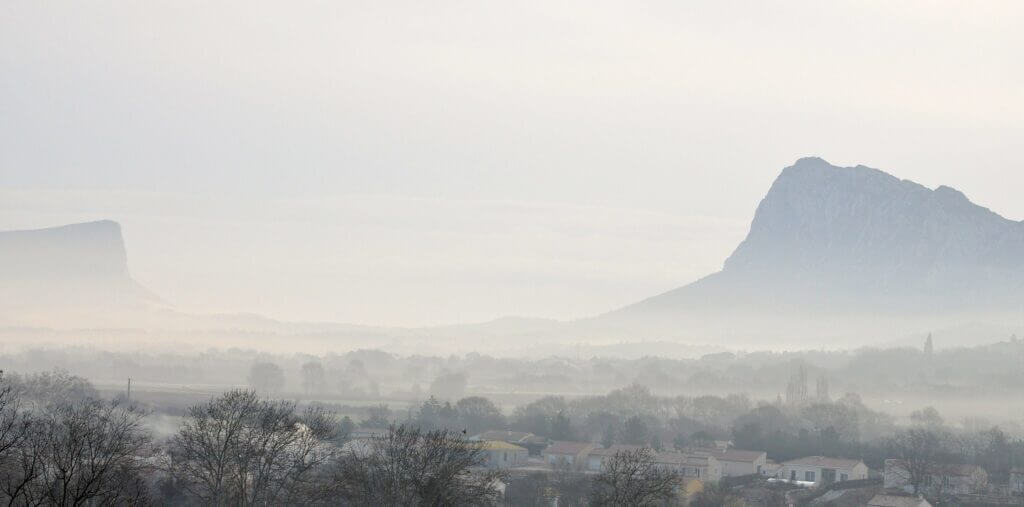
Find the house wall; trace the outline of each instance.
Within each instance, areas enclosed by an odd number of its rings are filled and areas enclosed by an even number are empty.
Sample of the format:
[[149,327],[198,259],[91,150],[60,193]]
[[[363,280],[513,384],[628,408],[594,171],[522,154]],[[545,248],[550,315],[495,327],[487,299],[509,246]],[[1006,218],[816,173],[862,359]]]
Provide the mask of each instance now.
[[735,461],[719,460],[722,470],[722,476],[727,477],[733,477],[757,474],[763,469],[766,464],[766,457],[763,456],[752,462],[741,462]]
[[[790,480],[793,478],[791,472],[796,471],[796,480],[821,483],[823,475],[823,469],[829,467],[797,465],[783,465],[779,478],[786,480]],[[868,474],[868,467],[862,463],[859,463],[851,469],[836,469],[836,482],[842,482],[842,473],[848,476],[845,480],[859,480],[866,479]],[[813,472],[813,480],[807,477],[807,472]]]
[[553,467],[563,467],[567,466],[574,469],[583,467],[585,461],[581,456],[577,455],[553,454],[543,454],[545,462]]
[[717,481],[721,480],[724,475],[722,463],[713,457],[708,460],[708,466],[705,471],[706,473],[705,480],[717,482]]
[[979,469],[975,469],[975,473],[970,476],[948,477],[949,484],[957,494],[972,494],[977,492],[976,490],[987,485],[988,480],[987,473]]
[[[987,483],[987,478],[984,472],[979,471],[972,476],[948,476],[936,475],[929,478],[920,486],[921,492],[941,490],[948,493],[959,494],[973,494],[978,487]],[[882,476],[884,488],[899,489],[907,493],[913,493],[914,488],[909,482],[909,475],[902,467],[888,463]]]
[[495,468],[499,469],[512,467],[526,464],[528,457],[528,451],[525,449],[511,450],[501,449],[485,450],[488,456],[487,463],[488,468]]
[[721,465],[717,460],[711,458],[706,466],[692,466],[694,465],[680,466],[678,469],[684,477],[692,479],[698,479],[705,482],[717,482],[723,477]]
[[[821,482],[821,467],[815,466],[791,465],[784,465],[781,470],[781,479],[788,480],[793,480],[811,482]],[[808,471],[814,475],[809,478],[807,475]],[[792,475],[795,471],[795,477]]]
[[[863,480],[868,478],[869,470],[866,464],[860,463],[848,472],[849,476],[848,480]],[[840,470],[839,473],[845,473]]]
[[1009,484],[1011,492],[1018,494],[1024,494],[1024,473],[1013,473],[1010,477],[1010,484]]

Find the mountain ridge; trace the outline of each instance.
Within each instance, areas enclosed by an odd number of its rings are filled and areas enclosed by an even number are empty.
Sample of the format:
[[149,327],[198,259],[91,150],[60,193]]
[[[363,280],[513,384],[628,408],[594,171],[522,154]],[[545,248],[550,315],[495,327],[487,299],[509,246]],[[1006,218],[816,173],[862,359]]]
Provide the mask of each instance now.
[[[10,290],[38,278],[53,282],[87,310],[57,320],[68,325],[132,326],[181,330],[229,329],[241,332],[304,333],[314,336],[357,336],[377,343],[428,340],[508,347],[508,342],[541,343],[589,340],[596,344],[659,340],[720,346],[763,346],[766,342],[851,344],[868,342],[976,321],[1018,327],[1024,314],[1024,226],[972,202],[962,192],[944,185],[933,189],[867,166],[837,167],[818,157],[806,157],[783,169],[760,202],[746,237],[723,263],[722,269],[694,282],[595,317],[570,322],[510,317],[484,322],[422,328],[393,328],[350,324],[285,322],[254,315],[189,315],[151,303],[158,300],[131,278],[120,225],[108,220],[36,230],[0,232],[0,264],[9,268],[0,273],[0,302],[9,303],[3,322],[23,324],[22,315],[36,315],[44,322],[53,291],[21,293]],[[18,313],[19,306],[35,311]]]
[[[594,318],[601,325],[626,329],[633,325],[647,334],[685,334],[684,327],[713,333],[727,327],[730,334],[740,333],[740,325],[713,322],[721,319],[781,322],[785,318],[808,322],[826,315],[857,321],[904,316],[941,321],[941,313],[966,314],[973,312],[1010,313],[1021,310],[1024,287],[1024,222],[1014,222],[970,201],[963,193],[945,185],[932,189],[867,166],[837,167],[818,157],[807,157],[782,170],[759,205],[747,236],[724,262],[722,270],[683,286]],[[796,332],[797,327],[787,323],[785,332]],[[660,320],[661,330],[650,324]]]

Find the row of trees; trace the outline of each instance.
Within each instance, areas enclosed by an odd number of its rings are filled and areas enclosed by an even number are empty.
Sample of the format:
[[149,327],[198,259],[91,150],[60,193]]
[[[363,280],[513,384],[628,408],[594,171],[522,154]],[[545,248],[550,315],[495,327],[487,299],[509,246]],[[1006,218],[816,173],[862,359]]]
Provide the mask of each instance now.
[[165,468],[168,475],[162,486],[166,503],[218,505],[484,505],[497,501],[496,480],[501,477],[498,472],[481,470],[486,458],[480,443],[466,441],[463,435],[450,430],[427,431],[409,426],[392,427],[386,434],[366,441],[356,441],[342,447],[338,432],[339,422],[334,416],[316,407],[297,412],[295,403],[262,399],[251,391],[231,391],[208,403],[192,408],[178,432],[168,442]]
[[[925,391],[962,399],[1004,390],[1008,396],[1019,394],[1024,382],[1024,340],[1012,340],[990,345],[959,349],[938,347],[929,355],[919,347],[838,351],[727,353],[712,354],[699,359],[668,359],[664,353],[635,359],[546,357],[537,359],[496,358],[473,353],[457,356],[401,356],[376,350],[359,350],[337,355],[271,354],[244,349],[210,350],[200,353],[152,353],[103,351],[86,347],[30,349],[0,355],[0,363],[14,369],[29,371],[58,366],[88,377],[135,378],[164,383],[229,384],[245,380],[254,363],[273,363],[282,369],[290,391],[344,398],[372,397],[374,392],[393,398],[417,398],[433,394],[444,400],[462,398],[457,381],[452,392],[436,392],[432,384],[441,377],[462,375],[481,385],[507,392],[540,392],[558,385],[558,391],[581,393],[605,392],[633,382],[651,386],[660,394],[748,392],[763,398],[774,398],[801,367],[806,368],[808,402],[818,401],[816,379],[826,379],[829,387],[820,394],[836,395],[851,390],[886,393],[892,398],[905,400]],[[1024,428],[1010,426],[1007,421],[996,421],[1007,430],[1024,436]]]
[[[753,402],[744,396],[663,397],[654,395],[646,388],[634,385],[605,395],[571,399],[553,396],[544,397],[516,408],[508,417],[486,398],[469,396],[455,403],[441,402],[432,397],[406,414],[394,414],[384,406],[375,407],[364,424],[382,428],[395,421],[430,429],[447,428],[474,434],[487,429],[509,429],[533,433],[554,440],[579,440],[597,442],[607,446],[618,444],[648,446],[656,450],[705,446],[715,439],[731,440],[737,448],[764,450],[774,460],[782,461],[808,455],[822,455],[863,459],[872,467],[881,468],[886,458],[893,456],[891,437],[900,430],[893,417],[868,408],[857,395],[848,393],[832,401],[797,404]],[[947,427],[937,409],[926,407],[911,414],[910,421],[914,427],[923,428],[938,434],[952,462],[978,464],[988,470],[994,481],[1005,482],[1013,464],[1024,462],[1024,444],[1015,442],[1006,433],[980,419],[971,430]]]
[[[300,380],[302,392],[309,398],[330,393],[360,397],[367,396],[380,397],[380,385],[360,360],[352,360],[344,371],[333,371],[333,383],[328,377],[332,377],[320,362],[310,361],[303,364],[300,370]],[[282,392],[286,386],[286,377],[283,369],[273,362],[256,362],[250,369],[246,379],[250,387],[260,393],[274,394]],[[428,393],[447,399],[459,398],[466,392],[467,378],[461,373],[444,372],[431,382]],[[417,384],[413,391],[421,391]]]
[[[966,464],[978,465],[987,472],[989,481],[1007,484],[1012,469],[1024,460],[1024,442],[1012,441],[997,427],[976,433],[964,433],[958,434],[939,428],[919,426],[898,431],[893,437],[887,440],[886,453],[888,457],[898,460],[901,465],[899,472],[903,477],[917,492],[935,477],[942,477],[957,469],[957,465]],[[934,486],[942,486],[941,480]]]
[[[104,401],[85,380],[60,373],[0,379],[0,497],[12,505],[327,505],[493,505],[502,501],[498,481],[506,478],[502,472],[486,468],[487,457],[481,443],[467,440],[464,433],[448,428],[426,428],[417,423],[396,426],[374,439],[345,442],[343,421],[317,405],[301,409],[293,402],[265,399],[253,391],[234,390],[189,409],[176,433],[156,442],[145,425],[147,413],[123,399]],[[575,484],[558,494],[562,505],[655,505],[679,497],[682,482],[677,474],[654,465],[649,448],[618,453],[601,474],[591,478],[573,477],[560,485]],[[450,408],[484,427],[500,413],[486,398],[465,398]],[[518,506],[527,495],[538,499],[554,491],[548,485],[524,492],[521,483],[518,490],[510,492]],[[425,404],[430,411],[438,402]]]
[[868,409],[856,395],[846,395],[834,401],[799,406],[783,404],[755,403],[745,396],[662,397],[654,395],[646,387],[634,385],[604,395],[568,399],[557,396],[547,396],[517,408],[507,417],[490,401],[481,397],[464,398],[453,404],[431,397],[404,417],[392,413],[385,407],[376,407],[365,422],[366,426],[385,426],[389,420],[399,420],[427,428],[453,428],[474,433],[488,429],[510,429],[533,433],[554,440],[581,440],[599,442],[606,446],[621,444],[650,446],[658,450],[706,444],[714,439],[733,440],[742,448],[761,449],[782,459],[814,454],[841,455],[858,452],[861,442],[877,440],[895,431],[895,423],[890,416]]
[[591,477],[568,473],[536,473],[512,482],[506,492],[506,500],[511,505],[534,506],[550,506],[556,501],[560,507],[629,507],[681,505],[685,503],[691,507],[716,507],[745,505],[740,499],[730,494],[726,488],[709,483],[688,498],[683,478],[677,470],[655,464],[653,450],[646,448],[621,451],[605,460],[602,472]]
[[0,499],[11,505],[39,506],[122,505],[391,505],[489,505],[498,503],[501,473],[485,469],[486,458],[481,443],[468,441],[463,434],[448,430],[430,431],[402,425],[373,440],[344,443],[342,421],[321,407],[298,408],[295,403],[262,398],[253,391],[235,390],[189,409],[177,431],[169,438],[156,442],[145,424],[147,413],[123,399],[105,402],[85,380],[59,373],[0,379]]
[[[263,398],[253,391],[235,390],[189,409],[172,437],[155,442],[146,426],[146,412],[122,399],[104,401],[84,379],[58,374],[0,377],[0,496],[16,505],[105,505],[110,504],[225,505],[288,504],[331,505],[486,504],[497,498],[495,484],[501,473],[483,470],[486,456],[479,444],[465,440],[468,435],[488,429],[525,429],[541,424],[548,436],[644,445],[659,449],[658,440],[678,447],[728,431],[711,425],[724,415],[747,409],[733,423],[732,436],[740,447],[768,450],[773,459],[785,459],[791,453],[863,457],[876,469],[886,457],[933,463],[973,463],[983,465],[997,481],[1024,457],[1024,448],[996,428],[973,434],[949,432],[937,411],[924,409],[914,416],[915,433],[899,432],[895,438],[862,441],[866,422],[876,415],[848,396],[832,403],[793,407],[762,404],[754,407],[743,397],[662,398],[636,386],[602,396],[569,401],[547,397],[519,408],[508,418],[487,398],[469,397],[452,404],[431,398],[401,419],[381,405],[367,422],[377,426],[402,423],[373,441],[344,442],[352,424],[317,406],[300,408],[296,403]],[[650,449],[616,456],[603,474],[591,481],[548,478],[534,482],[545,491],[558,490],[562,502],[571,505],[571,498],[604,506],[635,499],[664,498],[668,491],[678,492],[678,478],[651,464]],[[680,428],[685,421],[711,428],[661,440],[665,430]]]

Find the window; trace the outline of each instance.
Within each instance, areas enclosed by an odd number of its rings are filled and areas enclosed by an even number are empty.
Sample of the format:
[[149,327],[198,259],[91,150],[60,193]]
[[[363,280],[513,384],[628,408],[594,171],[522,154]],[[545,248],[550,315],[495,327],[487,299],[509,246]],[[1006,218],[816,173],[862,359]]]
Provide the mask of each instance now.
[[797,472],[794,470],[792,470],[790,476],[790,480],[792,481],[796,481],[797,479]]
[[697,478],[700,478],[700,470],[699,468],[695,468],[695,474]]
[[849,478],[848,474],[842,473],[844,474],[840,474],[840,482],[847,481]]
[[810,482],[814,482],[815,480],[815,472],[811,471],[807,471],[806,473],[805,471],[805,481]]

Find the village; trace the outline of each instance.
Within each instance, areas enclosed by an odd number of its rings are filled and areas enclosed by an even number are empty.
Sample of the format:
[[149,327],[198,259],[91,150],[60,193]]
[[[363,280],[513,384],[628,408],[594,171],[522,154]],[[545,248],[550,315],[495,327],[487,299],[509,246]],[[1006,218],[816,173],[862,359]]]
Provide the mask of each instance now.
[[[486,468],[508,471],[510,485],[535,475],[569,475],[583,478],[600,474],[614,456],[630,451],[649,449],[652,466],[677,474],[682,480],[682,487],[677,491],[679,504],[683,505],[703,492],[708,485],[724,489],[740,505],[809,505],[895,507],[927,507],[933,505],[1021,505],[1024,500],[1024,468],[1013,468],[1007,484],[990,483],[988,473],[980,466],[896,459],[887,459],[882,470],[871,470],[862,460],[822,456],[810,456],[779,462],[772,461],[764,451],[735,449],[730,441],[709,441],[707,447],[658,451],[638,446],[622,445],[603,446],[589,442],[551,441],[531,433],[500,430],[491,430],[472,436],[470,440],[481,442],[486,456]],[[381,434],[387,430],[365,431],[354,433],[355,442]],[[507,485],[504,489],[508,505],[522,505]],[[557,494],[550,499],[552,506],[559,505]]]

